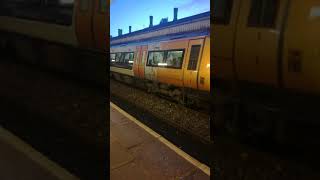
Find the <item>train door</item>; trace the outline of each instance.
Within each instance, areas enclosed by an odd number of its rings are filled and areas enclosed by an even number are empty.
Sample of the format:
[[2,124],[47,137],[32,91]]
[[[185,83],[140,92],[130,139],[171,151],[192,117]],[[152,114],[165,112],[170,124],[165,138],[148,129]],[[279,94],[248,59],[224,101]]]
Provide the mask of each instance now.
[[281,23],[283,19],[287,0],[243,0],[241,5],[236,43],[235,57],[238,75],[239,79],[242,80],[266,84],[274,86],[277,86],[279,73],[278,70],[279,67],[278,54],[280,38]]
[[92,18],[93,4],[91,0],[77,0],[79,1],[75,1],[76,12],[75,23],[76,33],[79,44],[79,46],[83,47],[84,48],[91,48],[93,45]]
[[142,63],[146,66],[144,66],[144,74],[146,79],[153,81],[157,81],[157,70],[159,63],[157,62],[162,62],[164,58],[164,51],[159,50],[160,48],[160,44],[153,44],[144,49],[146,50],[146,51],[144,60],[146,61]]
[[233,70],[234,56],[234,44],[236,36],[235,32],[236,32],[237,28],[240,5],[241,1],[227,0],[213,0],[213,18],[211,18],[212,23],[214,28],[212,28],[213,33],[212,38],[214,46],[213,47],[213,59],[212,63],[213,71],[213,78],[228,80],[234,79],[235,75]]
[[293,89],[311,93],[319,93],[320,89],[320,80],[319,76],[320,62],[320,38],[319,34],[320,28],[320,0],[310,0],[308,1],[297,1],[291,2],[290,9],[288,15],[287,25],[285,35],[283,54],[283,84],[285,88]]
[[143,79],[145,75],[145,68],[147,57],[147,52],[148,46],[141,46],[140,53],[141,53],[139,58],[139,62],[138,71],[139,77]]
[[133,67],[134,76],[137,77],[139,77],[139,60],[141,57],[141,46],[137,46],[135,52],[134,62]]
[[198,88],[198,73],[199,65],[198,65],[201,58],[203,46],[204,39],[197,39],[193,40],[190,40],[188,46],[188,50],[186,53],[186,62],[184,68],[184,73],[183,77],[184,87],[193,88]]
[[94,7],[93,18],[93,30],[94,36],[93,34],[94,43],[94,47],[97,49],[102,50],[106,50],[106,47],[107,29],[109,25],[109,23],[107,23],[107,0],[95,0],[94,3],[95,9]]

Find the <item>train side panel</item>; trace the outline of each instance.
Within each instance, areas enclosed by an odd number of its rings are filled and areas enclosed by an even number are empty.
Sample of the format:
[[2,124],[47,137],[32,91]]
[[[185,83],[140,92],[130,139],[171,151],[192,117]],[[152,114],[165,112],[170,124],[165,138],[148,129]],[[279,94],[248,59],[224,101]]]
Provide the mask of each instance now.
[[93,36],[92,21],[93,7],[93,3],[90,3],[90,1],[86,0],[82,1],[75,1],[75,11],[76,9],[75,17],[76,15],[75,23],[77,38],[80,46],[85,48],[89,48],[93,46]]
[[[114,66],[110,66],[110,71],[113,72],[125,75],[132,77],[136,76],[135,75],[134,70],[136,65],[134,62],[132,68],[125,68]],[[119,47],[111,48],[110,50],[110,54],[117,53],[122,52],[120,53],[129,52],[133,52],[134,54],[134,59],[138,58],[137,57],[136,46],[122,46],[124,47]],[[136,60],[133,61],[136,62]]]
[[0,16],[0,26],[1,30],[8,32],[12,32],[28,36],[29,37],[41,39],[46,40],[52,42],[56,42],[64,44],[73,46],[77,46],[78,45],[76,35],[73,26],[66,26],[46,23],[42,22],[23,19],[19,19],[14,17]]
[[[237,71],[239,80],[262,84],[269,86],[277,87],[279,82],[278,77],[279,77],[278,66],[279,65],[278,56],[281,25],[283,20],[285,7],[287,3],[287,0],[273,1],[266,1],[260,4],[255,1],[243,0],[241,5],[238,25],[237,30],[237,35],[235,47],[236,48],[235,55],[236,71]],[[260,8],[260,12],[256,10]]]
[[214,12],[216,12],[216,16],[215,20],[211,18],[211,25],[215,28],[212,28],[212,38],[214,46],[213,49],[214,54],[213,55],[213,75],[214,79],[219,79],[228,80],[232,79],[235,75],[233,70],[234,52],[234,43],[236,36],[236,27],[238,22],[238,18],[240,5],[240,1],[225,0],[218,3],[214,4]]
[[93,21],[93,33],[94,33],[93,37],[94,43],[94,48],[99,50],[102,51],[106,51],[107,43],[106,41],[107,37],[107,29],[109,29],[109,23],[107,23],[107,0],[95,0],[94,3]]
[[184,50],[184,56],[182,62],[182,66],[179,68],[174,68],[160,67],[160,66],[155,68],[155,69],[157,76],[157,81],[162,83],[169,84],[179,87],[182,87],[183,85],[183,68],[187,57],[186,53],[188,45],[188,40],[177,40],[175,41],[165,42],[161,43],[160,51],[161,50]]
[[204,42],[204,38],[202,37],[200,38],[198,38],[190,39],[188,45],[187,57],[184,66],[184,78],[183,76],[184,87],[195,89],[198,89],[198,79],[199,69],[199,65],[201,62],[202,55],[204,47],[203,48]]
[[147,56],[148,46],[146,45],[144,45],[140,47],[140,53],[138,58],[137,56],[138,72],[138,77],[142,79],[146,78],[145,77],[145,67],[147,60]]
[[[133,77],[149,81],[149,86],[157,85],[152,88],[162,88],[166,89],[170,87],[180,88],[184,87],[196,90],[210,91],[210,38],[205,36],[198,36],[183,39],[166,41],[149,43],[148,45],[134,45],[128,46],[128,45],[112,47],[109,53],[114,54],[118,52],[134,52],[134,61],[132,70],[120,67],[110,66],[111,73],[112,72]],[[193,52],[192,57],[196,54],[196,58],[191,63],[190,60],[192,48],[198,49],[198,53]],[[196,63],[191,69],[188,69],[189,64]],[[166,56],[166,62],[161,60]],[[154,53],[160,53],[158,54],[152,54]],[[158,87],[159,85],[163,87]],[[115,75],[118,76],[122,75]]]
[[292,0],[291,3],[285,36],[285,40],[283,60],[284,86],[287,88],[310,93],[315,93],[319,94],[320,90],[320,81],[319,77],[320,61],[320,38],[319,34],[320,30],[320,2],[317,0],[308,0],[306,1]]
[[199,62],[198,76],[198,80],[197,78],[198,84],[198,89],[204,91],[210,91],[210,38],[206,37],[205,40],[203,47],[204,47],[200,63]]

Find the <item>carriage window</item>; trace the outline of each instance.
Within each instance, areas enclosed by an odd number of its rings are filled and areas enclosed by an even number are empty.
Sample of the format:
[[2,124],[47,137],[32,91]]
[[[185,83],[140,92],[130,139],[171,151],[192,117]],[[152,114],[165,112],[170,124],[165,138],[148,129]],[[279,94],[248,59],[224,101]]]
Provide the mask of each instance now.
[[214,24],[229,24],[230,19],[232,10],[233,0],[213,0],[213,16],[212,20]]
[[81,12],[82,11],[87,11],[89,7],[89,0],[80,0],[79,2]]
[[188,66],[188,70],[195,70],[197,69],[197,65],[199,57],[201,46],[202,45],[192,45],[191,50],[189,62]]
[[112,53],[111,55],[110,53],[110,62],[113,63],[116,61],[116,54]]
[[166,64],[164,60],[164,55],[165,55],[164,51],[158,51],[154,52],[149,52],[147,64],[149,66],[166,66]]
[[115,62],[118,64],[123,63],[123,53],[116,53],[116,58]]
[[262,19],[262,26],[265,27],[274,27],[275,25],[275,24],[277,13],[279,6],[279,1],[277,0],[266,0],[264,6],[264,13]]
[[268,28],[273,27],[275,26],[275,22],[277,14],[279,3],[279,1],[277,0],[252,0],[251,2],[251,6],[250,13],[248,19],[248,26],[251,27],[264,27]]
[[73,12],[74,0],[45,0],[47,1],[39,0],[28,1],[14,0],[2,0],[0,3],[0,16],[6,16],[15,17],[19,18],[50,23],[64,25],[71,25],[72,23]]
[[107,0],[100,0],[99,3],[100,1],[99,6],[99,8],[101,13],[105,13],[107,9]]
[[111,66],[120,67],[118,68],[132,69],[132,68],[134,61],[134,52],[116,52],[118,53],[114,53],[110,54]]
[[131,64],[132,66],[134,58],[134,53],[125,53],[124,58],[124,63],[127,64]]
[[157,51],[149,52],[148,57],[147,66],[154,66],[170,68],[180,68],[182,67],[184,52],[184,50],[169,50],[167,51]]
[[261,0],[252,0],[251,2],[251,6],[250,13],[248,19],[248,26],[252,27],[256,27],[259,26],[260,22],[260,18],[262,10],[263,1]]
[[168,51],[167,55],[166,60],[167,67],[177,68],[181,68],[183,60],[183,57],[184,51],[180,50],[176,50],[174,51]]

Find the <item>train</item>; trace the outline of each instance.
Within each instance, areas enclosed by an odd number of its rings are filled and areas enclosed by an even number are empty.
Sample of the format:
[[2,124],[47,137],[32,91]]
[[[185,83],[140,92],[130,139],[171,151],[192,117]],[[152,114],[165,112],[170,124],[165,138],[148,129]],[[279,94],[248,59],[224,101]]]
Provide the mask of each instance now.
[[319,114],[317,109],[320,95],[319,63],[320,55],[320,37],[316,34],[320,33],[320,2],[316,0],[307,0],[303,1],[295,0],[240,0],[236,1],[228,0],[214,0],[213,5],[213,16],[211,20],[213,39],[212,77],[214,83],[214,97],[215,117],[214,130],[216,135],[231,135],[235,137],[256,138],[267,138],[277,143],[295,145],[304,143],[319,144],[316,139],[319,135]]
[[70,73],[75,76],[88,80],[95,81],[101,84],[105,84],[105,71],[106,65],[105,60],[108,49],[107,44],[109,25],[109,15],[107,6],[108,0],[34,0],[30,1],[16,0],[4,0],[0,2],[0,47],[4,52],[8,52],[12,55],[20,56],[17,58],[27,63],[35,64],[47,67],[62,72]]
[[132,84],[138,84],[149,92],[161,94],[171,99],[184,104],[193,105],[199,105],[200,101],[206,99],[210,94],[210,35],[206,33],[202,34],[192,33],[193,32],[182,35],[170,35],[160,39],[143,41],[138,42],[114,45],[111,45],[110,50],[110,75],[117,80]]

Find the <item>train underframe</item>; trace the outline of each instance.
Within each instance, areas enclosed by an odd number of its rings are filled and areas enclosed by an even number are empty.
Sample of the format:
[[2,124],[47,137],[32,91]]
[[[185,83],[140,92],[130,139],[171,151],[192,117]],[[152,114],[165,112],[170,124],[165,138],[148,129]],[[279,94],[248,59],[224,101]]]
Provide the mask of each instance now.
[[215,93],[213,93],[214,120],[213,133],[216,137],[221,136],[229,136],[246,141],[257,143],[263,143],[268,142],[286,146],[302,147],[312,145],[320,145],[318,138],[320,135],[319,129],[320,125],[319,121],[320,117],[317,108],[317,103],[320,99],[315,95],[309,95],[298,93],[289,92],[284,89],[276,89],[269,87],[243,83],[240,87],[236,88],[230,83],[216,81]]
[[141,79],[126,75],[118,73],[112,72],[110,72],[110,76],[116,80],[119,81],[123,82],[127,84],[132,85],[139,88],[144,90],[150,93],[156,94],[168,100],[173,101],[188,107],[196,110],[200,110],[205,112],[209,112],[210,110],[210,94],[209,92],[199,91],[189,88],[179,87],[167,84],[149,80]]

